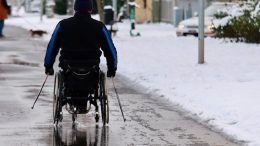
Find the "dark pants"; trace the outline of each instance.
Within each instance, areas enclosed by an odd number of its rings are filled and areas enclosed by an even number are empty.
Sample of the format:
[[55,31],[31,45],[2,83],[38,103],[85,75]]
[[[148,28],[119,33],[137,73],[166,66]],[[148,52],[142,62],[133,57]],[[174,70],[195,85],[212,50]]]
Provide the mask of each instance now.
[[0,20],[0,37],[3,37],[3,32],[4,24],[4,20]]

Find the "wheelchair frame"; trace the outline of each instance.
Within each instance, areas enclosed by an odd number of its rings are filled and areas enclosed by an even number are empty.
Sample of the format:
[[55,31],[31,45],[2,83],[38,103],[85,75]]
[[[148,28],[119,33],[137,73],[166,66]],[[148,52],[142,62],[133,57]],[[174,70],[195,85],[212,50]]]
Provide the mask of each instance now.
[[[64,89],[64,76],[61,70],[55,74],[54,86],[53,95],[53,120],[54,124],[58,125],[59,122],[62,122],[63,117],[62,112],[63,106],[66,105],[66,109],[72,116],[73,125],[74,125],[77,117],[77,114],[87,114],[90,110],[92,104],[93,106],[94,104],[96,113],[95,114],[95,121],[99,123],[99,113],[101,113],[102,121],[103,125],[108,124],[109,122],[109,106],[107,93],[106,84],[106,77],[104,72],[102,72],[99,68],[99,78],[98,85],[95,90],[93,96],[90,96],[93,98],[87,97],[85,98],[87,103],[85,112],[81,112],[78,108],[77,106],[72,105],[68,102],[64,104],[64,99],[66,99],[69,97],[66,97]],[[73,101],[73,96],[69,99]],[[99,110],[99,105],[100,105],[101,109]],[[89,102],[89,106],[88,108],[88,104]],[[99,102],[99,104],[98,105],[98,100]]]

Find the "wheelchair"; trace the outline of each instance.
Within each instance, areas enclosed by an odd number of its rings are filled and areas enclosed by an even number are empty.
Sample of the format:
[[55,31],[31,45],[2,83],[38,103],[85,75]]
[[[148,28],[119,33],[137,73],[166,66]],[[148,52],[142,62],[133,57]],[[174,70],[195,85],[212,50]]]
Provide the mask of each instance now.
[[99,65],[91,65],[75,66],[67,65],[66,69],[59,70],[55,75],[54,83],[53,98],[53,121],[56,125],[63,120],[63,114],[62,110],[65,108],[72,116],[73,125],[74,125],[78,114],[86,114],[90,112],[91,106],[95,106],[95,121],[99,123],[100,116],[101,114],[103,126],[104,125],[109,123],[109,107],[107,91],[106,86],[106,78],[105,74],[99,67]]

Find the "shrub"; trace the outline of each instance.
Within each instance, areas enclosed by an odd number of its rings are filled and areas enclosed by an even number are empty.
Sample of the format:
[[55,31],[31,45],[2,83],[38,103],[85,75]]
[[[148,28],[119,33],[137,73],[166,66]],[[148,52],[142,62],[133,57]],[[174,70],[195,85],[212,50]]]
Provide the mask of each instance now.
[[260,43],[260,15],[258,14],[260,9],[260,2],[251,5],[251,8],[248,4],[246,8],[245,5],[240,5],[240,10],[236,11],[237,13],[232,12],[232,14],[229,14],[225,16],[223,12],[215,15],[216,20],[214,25],[213,32],[215,33],[215,37],[220,38],[228,38],[232,41],[239,42],[256,43]]

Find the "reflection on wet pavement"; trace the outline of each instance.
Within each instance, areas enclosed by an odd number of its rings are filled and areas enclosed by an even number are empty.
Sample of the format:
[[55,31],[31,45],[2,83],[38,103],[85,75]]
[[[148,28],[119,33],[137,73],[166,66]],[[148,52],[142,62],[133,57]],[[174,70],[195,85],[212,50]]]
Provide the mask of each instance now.
[[109,127],[105,126],[99,127],[97,124],[96,126],[84,128],[80,127],[70,128],[64,128],[60,126],[58,127],[54,127],[53,130],[53,146],[108,146],[109,135],[108,134]]

